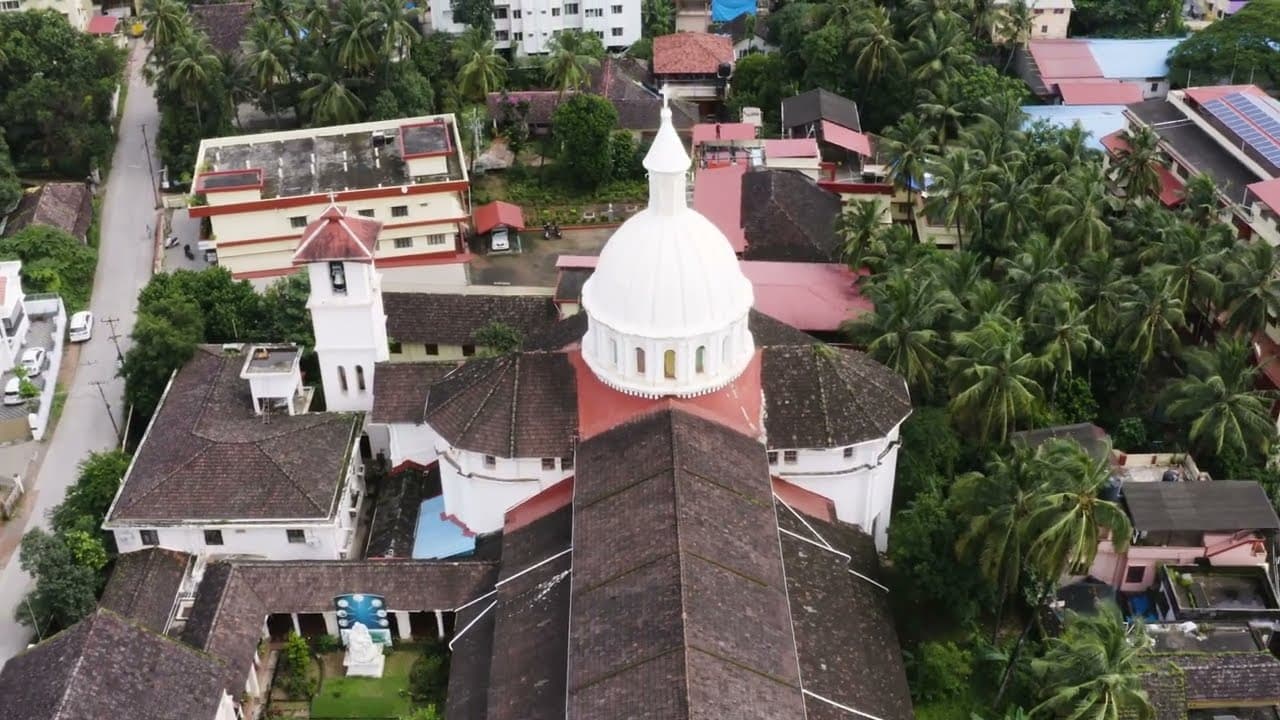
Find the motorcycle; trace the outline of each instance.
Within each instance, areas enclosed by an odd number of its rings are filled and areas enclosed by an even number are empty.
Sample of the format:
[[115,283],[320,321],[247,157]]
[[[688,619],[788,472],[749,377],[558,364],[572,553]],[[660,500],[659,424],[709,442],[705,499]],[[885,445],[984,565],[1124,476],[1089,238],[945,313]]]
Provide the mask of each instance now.
[[185,257],[189,260],[194,260],[195,256],[189,244],[184,244],[184,253]]
[[166,239],[164,245],[164,249],[169,249],[177,246],[179,242],[179,237],[175,234],[170,234]]

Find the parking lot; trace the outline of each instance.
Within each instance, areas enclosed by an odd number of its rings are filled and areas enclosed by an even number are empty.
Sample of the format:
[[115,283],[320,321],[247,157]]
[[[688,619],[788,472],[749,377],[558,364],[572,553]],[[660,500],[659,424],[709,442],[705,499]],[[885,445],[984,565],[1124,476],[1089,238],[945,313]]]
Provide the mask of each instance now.
[[544,240],[540,230],[532,230],[520,234],[521,252],[516,252],[474,256],[470,269],[472,283],[476,285],[502,285],[551,287],[555,285],[557,277],[556,260],[560,255],[598,255],[604,244],[614,231],[614,227],[593,227],[581,229],[566,229],[562,231],[562,239]]

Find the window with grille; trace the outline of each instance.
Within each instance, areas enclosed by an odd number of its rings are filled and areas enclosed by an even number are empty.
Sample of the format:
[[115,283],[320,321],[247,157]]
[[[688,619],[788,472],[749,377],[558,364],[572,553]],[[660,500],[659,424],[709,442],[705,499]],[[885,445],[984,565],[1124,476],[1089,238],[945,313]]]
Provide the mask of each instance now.
[[300,228],[304,228],[308,225],[306,216],[294,216],[289,219],[291,227],[296,229]]
[[306,539],[304,530],[300,529],[286,529],[287,538],[288,542],[292,544],[305,543]]
[[397,238],[393,240],[395,249],[407,249],[413,246],[413,238]]
[[790,464],[795,464],[798,460],[798,451],[792,450],[784,451],[783,458],[785,463]]
[[140,530],[140,536],[141,544],[144,546],[156,546],[159,544],[158,537],[158,532],[155,530]]
[[206,545],[219,546],[223,545],[223,538],[221,530],[204,530],[204,541]]
[[391,217],[408,217],[408,205],[401,205],[399,206],[392,206],[391,211]]

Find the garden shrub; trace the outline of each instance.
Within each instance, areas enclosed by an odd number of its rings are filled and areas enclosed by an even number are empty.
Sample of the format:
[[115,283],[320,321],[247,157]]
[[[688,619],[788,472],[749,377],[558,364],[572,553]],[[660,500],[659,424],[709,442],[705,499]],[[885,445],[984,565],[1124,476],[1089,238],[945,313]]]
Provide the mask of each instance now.
[[917,701],[934,702],[957,698],[968,691],[970,677],[973,671],[972,653],[953,642],[923,642],[910,659],[909,672],[913,679],[911,685],[912,693]]

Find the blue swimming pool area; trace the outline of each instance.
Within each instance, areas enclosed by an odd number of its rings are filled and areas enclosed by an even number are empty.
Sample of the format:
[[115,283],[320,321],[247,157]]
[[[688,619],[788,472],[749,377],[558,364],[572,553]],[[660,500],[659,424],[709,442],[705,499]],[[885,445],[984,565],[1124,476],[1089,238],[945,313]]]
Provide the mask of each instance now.
[[413,544],[412,559],[442,559],[468,555],[475,551],[475,536],[467,533],[461,525],[446,518],[443,496],[439,495],[422,501],[419,509]]

